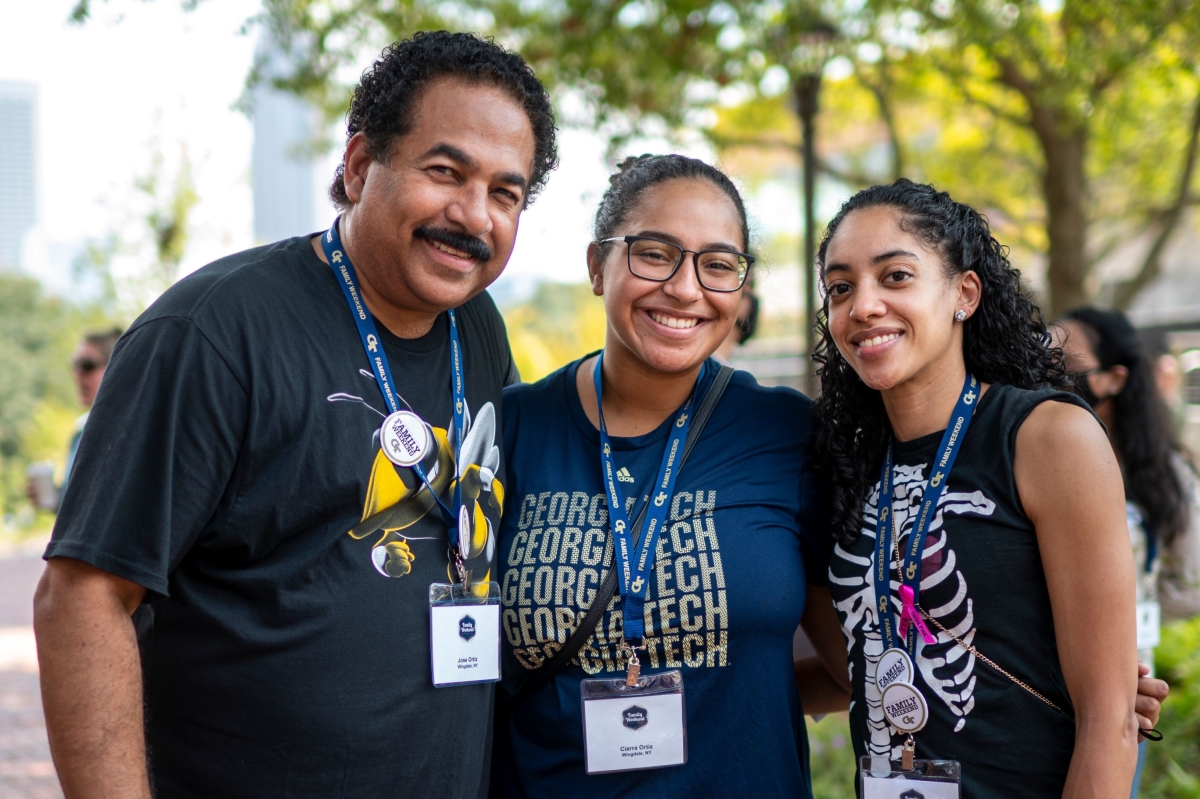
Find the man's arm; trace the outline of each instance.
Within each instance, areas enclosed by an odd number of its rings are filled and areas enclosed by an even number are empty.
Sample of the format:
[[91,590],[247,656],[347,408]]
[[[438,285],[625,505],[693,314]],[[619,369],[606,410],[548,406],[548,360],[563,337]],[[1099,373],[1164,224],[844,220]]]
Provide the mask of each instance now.
[[151,797],[145,751],[142,678],[138,646],[131,615],[144,597],[145,588],[74,559],[51,557],[34,596],[34,622],[40,667],[41,689],[51,753],[67,799],[115,798],[144,799]]

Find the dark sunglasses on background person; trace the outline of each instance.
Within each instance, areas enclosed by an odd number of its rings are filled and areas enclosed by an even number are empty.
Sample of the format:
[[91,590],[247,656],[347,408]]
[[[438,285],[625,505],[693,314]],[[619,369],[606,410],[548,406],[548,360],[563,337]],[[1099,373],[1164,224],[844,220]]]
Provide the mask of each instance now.
[[101,362],[88,358],[79,358],[71,360],[71,366],[74,370],[86,375],[91,373],[106,366],[106,362]]

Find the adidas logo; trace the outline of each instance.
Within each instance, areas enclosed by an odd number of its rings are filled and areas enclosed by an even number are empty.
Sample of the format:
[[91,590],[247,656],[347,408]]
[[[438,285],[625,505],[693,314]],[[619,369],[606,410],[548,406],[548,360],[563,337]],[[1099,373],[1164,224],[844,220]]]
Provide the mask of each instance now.
[[617,478],[619,482],[631,483],[635,482],[635,479],[625,467],[621,467],[617,473]]

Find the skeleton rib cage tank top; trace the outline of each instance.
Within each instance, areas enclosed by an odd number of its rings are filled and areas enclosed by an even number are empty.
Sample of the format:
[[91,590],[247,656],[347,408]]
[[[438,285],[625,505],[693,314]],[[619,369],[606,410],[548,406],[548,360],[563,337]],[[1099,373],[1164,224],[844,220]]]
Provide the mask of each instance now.
[[[927,645],[918,639],[915,683],[928,701],[931,718],[916,738],[916,758],[958,760],[962,765],[963,799],[1060,797],[1074,746],[1074,720],[1057,653],[1053,619],[1035,531],[1020,502],[1013,473],[1016,438],[1020,426],[1036,406],[1048,400],[1087,406],[1074,395],[1046,389],[1031,391],[995,383],[984,393],[927,533],[920,589],[920,605],[946,628],[1066,711],[1057,712],[982,662],[934,626],[937,643]],[[877,482],[866,499],[861,536],[852,547],[836,546],[830,562],[830,588],[848,644],[853,691],[849,722],[856,755],[888,756],[899,760],[905,736],[890,734],[873,674],[883,648],[871,575],[879,494]],[[940,431],[894,446],[893,479],[897,488],[894,514],[903,553],[928,482],[930,465],[942,436]],[[893,608],[899,610],[895,552],[890,562]]]

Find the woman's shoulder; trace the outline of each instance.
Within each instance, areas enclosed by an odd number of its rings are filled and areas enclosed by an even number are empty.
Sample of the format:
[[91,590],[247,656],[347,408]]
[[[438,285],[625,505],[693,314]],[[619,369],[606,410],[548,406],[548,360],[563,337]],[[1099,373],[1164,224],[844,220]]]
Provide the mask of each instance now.
[[980,408],[976,418],[977,422],[982,421],[981,427],[991,427],[990,436],[1005,438],[1010,446],[1016,446],[1018,433],[1032,426],[1035,431],[1045,426],[1056,428],[1064,423],[1100,425],[1098,418],[1082,399],[1075,394],[1052,387],[1029,389],[1001,383],[992,383],[980,401]]
[[1018,421],[1022,421],[1036,408],[1048,402],[1077,406],[1090,415],[1091,411],[1082,398],[1075,394],[1052,386],[1046,386],[1030,389],[998,382],[990,385],[985,397],[988,408],[1009,415],[1015,416]]

